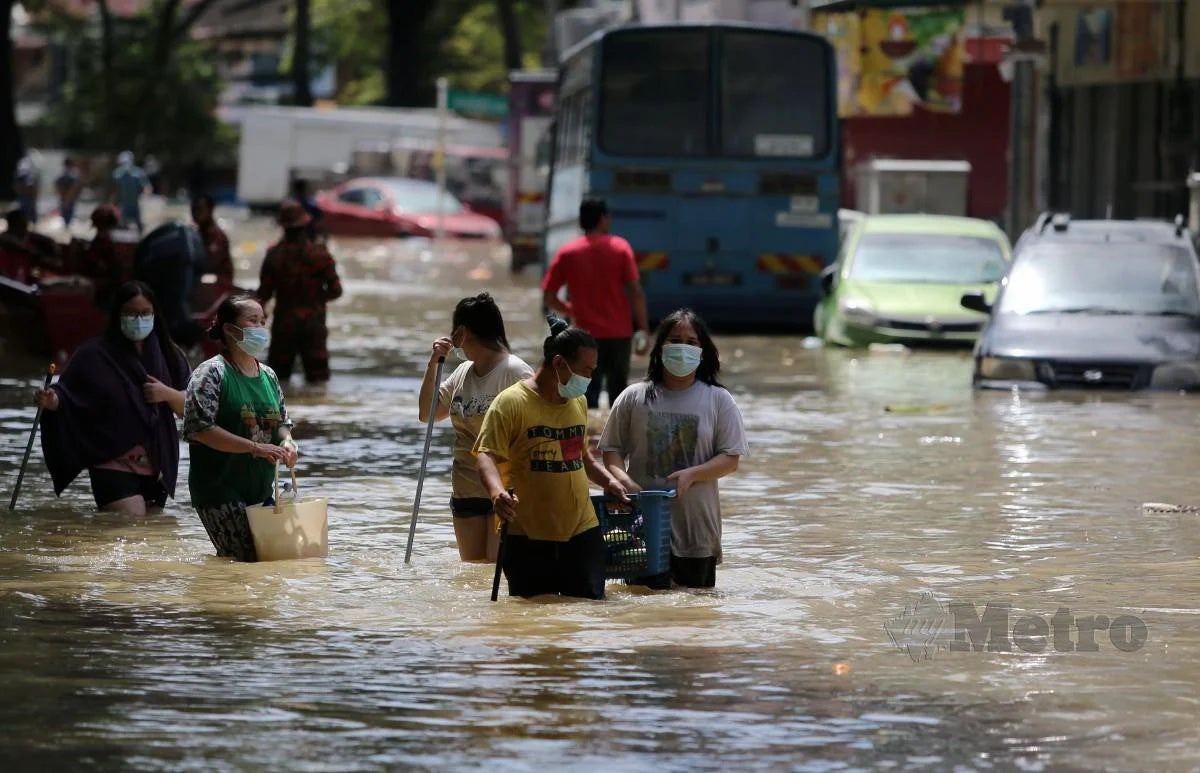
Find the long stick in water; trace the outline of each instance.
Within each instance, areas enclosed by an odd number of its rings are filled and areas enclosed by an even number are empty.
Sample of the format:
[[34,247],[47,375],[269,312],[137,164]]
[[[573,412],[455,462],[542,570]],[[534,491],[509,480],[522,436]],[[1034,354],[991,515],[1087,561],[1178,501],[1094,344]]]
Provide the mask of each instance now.
[[495,603],[498,599],[498,595],[508,528],[508,520],[500,519],[501,520],[496,563],[495,567],[490,600]]
[[410,563],[425,473],[431,442],[432,433],[437,414],[437,410],[440,400],[440,387],[442,370],[445,358],[439,357],[436,368],[433,392],[426,432],[411,520],[409,530],[404,564]]
[[[14,510],[22,483],[25,470],[40,423],[40,419],[43,408],[39,405],[36,411],[26,450],[20,466],[17,480],[10,500],[9,511]],[[47,369],[43,386],[43,390],[48,389],[57,369],[55,364],[51,363]]]

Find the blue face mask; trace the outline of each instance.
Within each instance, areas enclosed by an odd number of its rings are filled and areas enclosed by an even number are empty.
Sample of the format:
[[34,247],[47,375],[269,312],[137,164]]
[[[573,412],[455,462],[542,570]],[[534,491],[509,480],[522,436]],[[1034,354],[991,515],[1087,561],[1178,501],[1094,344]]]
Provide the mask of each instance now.
[[270,333],[268,329],[263,327],[240,328],[244,338],[235,345],[245,353],[259,360],[263,359],[268,353],[270,344]]
[[560,396],[567,400],[572,400],[585,395],[592,379],[578,375],[572,372],[568,365],[567,370],[571,374],[566,384],[559,383],[558,388]]
[[123,315],[120,318],[120,328],[122,333],[131,341],[138,342],[145,340],[152,331],[154,327],[155,319],[153,315],[147,316]]
[[667,371],[676,377],[683,378],[693,374],[697,369],[702,359],[702,348],[687,344],[664,344],[662,351],[662,358],[663,364]]

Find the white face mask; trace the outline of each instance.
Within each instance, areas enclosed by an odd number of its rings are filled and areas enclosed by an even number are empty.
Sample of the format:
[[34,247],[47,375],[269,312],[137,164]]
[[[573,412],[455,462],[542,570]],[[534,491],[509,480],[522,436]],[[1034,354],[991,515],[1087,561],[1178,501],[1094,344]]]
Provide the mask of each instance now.
[[268,354],[270,345],[270,331],[263,327],[238,328],[243,333],[243,340],[236,342],[237,347],[250,356],[260,360]]
[[130,340],[136,342],[140,342],[147,338],[154,328],[155,319],[153,315],[146,316],[134,315],[121,315],[120,320],[120,328],[123,334]]
[[687,344],[664,344],[662,351],[662,358],[663,364],[667,371],[676,377],[683,378],[695,372],[702,360],[702,348]]
[[558,390],[561,397],[567,400],[572,400],[585,395],[591,382],[591,379],[574,373],[567,364],[567,370],[570,375],[566,383],[558,382]]

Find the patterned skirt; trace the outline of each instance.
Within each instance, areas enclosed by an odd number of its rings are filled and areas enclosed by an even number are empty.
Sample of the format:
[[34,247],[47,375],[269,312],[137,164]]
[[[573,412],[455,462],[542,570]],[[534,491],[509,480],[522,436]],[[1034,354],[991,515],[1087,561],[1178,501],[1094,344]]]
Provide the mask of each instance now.
[[195,508],[219,556],[232,558],[245,562],[255,562],[257,557],[244,503],[234,502],[212,507]]

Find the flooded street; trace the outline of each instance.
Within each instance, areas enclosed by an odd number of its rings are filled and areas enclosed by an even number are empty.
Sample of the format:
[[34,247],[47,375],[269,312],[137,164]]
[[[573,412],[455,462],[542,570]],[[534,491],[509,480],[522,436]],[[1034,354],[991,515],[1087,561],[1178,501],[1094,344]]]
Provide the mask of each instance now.
[[[331,500],[329,559],[241,565],[217,558],[182,485],[164,514],[137,520],[95,512],[85,477],[56,500],[38,453],[30,464],[17,512],[0,515],[1,761],[5,768],[384,770],[407,768],[624,769],[1075,768],[1193,769],[1200,765],[1200,513],[1143,513],[1143,502],[1200,504],[1196,474],[1197,398],[1174,395],[972,393],[968,353],[874,353],[804,348],[795,337],[718,336],[726,383],[744,413],[752,455],[721,485],[725,538],[716,591],[651,593],[610,583],[606,602],[489,600],[492,567],[459,563],[448,508],[451,428],[436,428],[412,564],[402,561],[424,435],[415,399],[432,338],[447,334],[454,302],[485,287],[497,296],[517,355],[535,363],[545,331],[535,277],[513,277],[495,254],[436,256],[412,246],[338,242],[336,246],[347,294],[329,307],[333,382],[317,391],[293,383],[288,402],[301,452],[300,487]],[[952,630],[919,622],[955,605],[1010,605],[1006,631],[1025,643],[1059,612],[1144,622],[1145,642],[1098,631],[1095,651],[1069,651],[1047,634],[1043,651],[957,651]],[[42,363],[7,356],[0,374],[0,477],[6,502],[34,415],[28,399]],[[267,227],[233,223],[241,283],[254,288]]]

